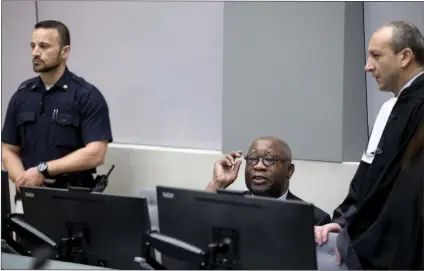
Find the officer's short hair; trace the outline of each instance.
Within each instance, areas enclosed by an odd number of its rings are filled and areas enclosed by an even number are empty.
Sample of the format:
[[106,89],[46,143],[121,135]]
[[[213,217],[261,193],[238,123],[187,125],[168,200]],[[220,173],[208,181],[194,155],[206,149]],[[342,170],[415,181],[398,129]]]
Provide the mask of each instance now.
[[59,21],[51,20],[44,20],[46,21],[41,21],[36,24],[35,25],[35,29],[43,28],[50,29],[56,29],[58,32],[60,37],[61,47],[65,46],[70,45],[70,35],[69,30],[65,24]]
[[391,27],[393,29],[392,36],[392,49],[395,55],[406,48],[410,48],[413,53],[417,62],[418,62],[420,66],[424,66],[424,38],[419,29],[413,24],[403,21],[393,21],[383,26],[387,27]]

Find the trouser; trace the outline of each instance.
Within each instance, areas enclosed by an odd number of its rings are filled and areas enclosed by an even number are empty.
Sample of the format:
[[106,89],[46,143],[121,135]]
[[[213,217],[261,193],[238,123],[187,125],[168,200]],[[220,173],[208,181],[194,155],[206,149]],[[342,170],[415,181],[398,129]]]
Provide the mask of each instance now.
[[340,267],[337,263],[336,256],[337,238],[338,234],[336,233],[329,233],[328,239],[326,243],[320,246],[317,246],[316,252],[317,256],[317,260],[318,270],[348,270],[347,266],[343,263]]

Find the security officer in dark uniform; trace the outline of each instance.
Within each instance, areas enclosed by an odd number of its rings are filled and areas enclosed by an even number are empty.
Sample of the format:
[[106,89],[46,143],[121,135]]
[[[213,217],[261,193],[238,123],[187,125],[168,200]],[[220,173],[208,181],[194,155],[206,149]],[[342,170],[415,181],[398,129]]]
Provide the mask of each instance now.
[[2,132],[2,162],[9,175],[10,179],[14,182],[18,191],[21,186],[43,186],[65,188],[71,185],[92,188],[94,184],[93,174],[104,161],[108,143],[112,141],[112,137],[108,106],[103,96],[96,87],[69,71],[66,64],[70,51],[70,37],[68,29],[63,23],[56,21],[43,21],[36,24],[32,36],[31,44],[33,61],[33,70],[40,75],[27,80],[20,85],[12,97],[9,103]]

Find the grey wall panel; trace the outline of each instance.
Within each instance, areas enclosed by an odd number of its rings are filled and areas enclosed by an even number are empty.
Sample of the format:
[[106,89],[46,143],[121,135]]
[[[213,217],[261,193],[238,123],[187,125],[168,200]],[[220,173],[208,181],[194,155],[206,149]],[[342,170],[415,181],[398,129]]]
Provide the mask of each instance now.
[[274,135],[287,141],[293,150],[294,157],[298,159],[333,161],[342,161],[342,129],[344,38],[345,2],[226,2],[224,8],[224,59],[223,140],[223,151],[227,152],[236,149],[247,149],[253,138],[263,135]]
[[[364,16],[365,38],[365,48],[367,48],[370,39],[372,35],[377,29],[381,25],[397,20],[404,20],[414,24],[419,28],[422,33],[424,33],[424,2],[411,2],[404,1],[400,2],[364,2]],[[394,95],[391,93],[383,92],[379,90],[375,81],[370,74],[367,74],[368,115],[370,130],[371,130],[380,109],[383,103]]]
[[[221,149],[225,152],[235,149],[247,149],[253,138],[263,135],[273,135],[283,138],[290,144],[296,159],[330,161],[358,161],[367,139],[364,72],[365,54],[363,44],[368,42],[371,33],[377,25],[391,20],[388,6],[383,3],[364,3],[366,37],[361,36],[362,25],[361,3],[253,2],[201,3],[187,2],[132,3],[102,2],[55,2],[41,1],[39,5],[39,19],[57,19],[63,21],[70,27],[72,39],[72,52],[69,64],[71,69],[99,87],[109,103],[116,142],[138,144],[211,149]],[[33,75],[29,42],[35,19],[35,5],[33,1],[5,1],[3,5],[3,63],[2,86],[2,119],[10,97],[20,82]],[[424,24],[420,3],[397,3],[396,10],[401,11],[398,18],[410,20],[419,26]],[[369,103],[379,109],[381,101],[377,103],[373,94],[381,95],[367,83]],[[77,10],[80,16],[73,16]]]
[[2,126],[4,120],[8,104],[13,93],[17,91],[19,84],[28,79],[36,75],[32,69],[32,60],[30,44],[32,31],[36,22],[35,1],[2,1],[1,5],[2,19],[2,57],[1,61],[2,69],[1,76],[2,80],[1,84],[2,110]]
[[221,149],[222,107],[222,98],[223,2],[160,2],[50,1],[39,1],[39,20],[58,19],[67,24],[71,30],[72,50],[69,62],[70,69],[98,87],[105,96],[110,108],[111,120],[115,142],[148,145],[197,148],[217,150]]
[[362,45],[364,42],[363,3],[364,2],[346,2],[345,15],[344,53],[343,98],[343,143],[342,148],[343,152],[343,161],[360,161],[364,149],[367,143],[368,139],[367,110],[366,95],[366,74],[364,69],[365,65],[365,51]]

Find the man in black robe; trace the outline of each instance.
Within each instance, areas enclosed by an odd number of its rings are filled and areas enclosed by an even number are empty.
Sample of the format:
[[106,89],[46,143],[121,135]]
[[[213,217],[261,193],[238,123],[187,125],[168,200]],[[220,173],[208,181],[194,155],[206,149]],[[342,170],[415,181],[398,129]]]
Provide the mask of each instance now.
[[[365,69],[376,79],[380,90],[393,92],[395,96],[383,105],[375,122],[367,147],[351,183],[347,197],[339,207],[334,211],[332,223],[315,227],[316,242],[321,245],[327,241],[329,232],[339,232],[337,237],[336,262],[344,268],[353,269],[423,269],[423,187],[424,157],[422,148],[415,148],[414,156],[408,156],[408,150],[422,134],[424,114],[424,38],[418,29],[412,24],[396,21],[380,27],[372,36],[368,49],[368,57]],[[320,256],[317,262],[320,266]]]

